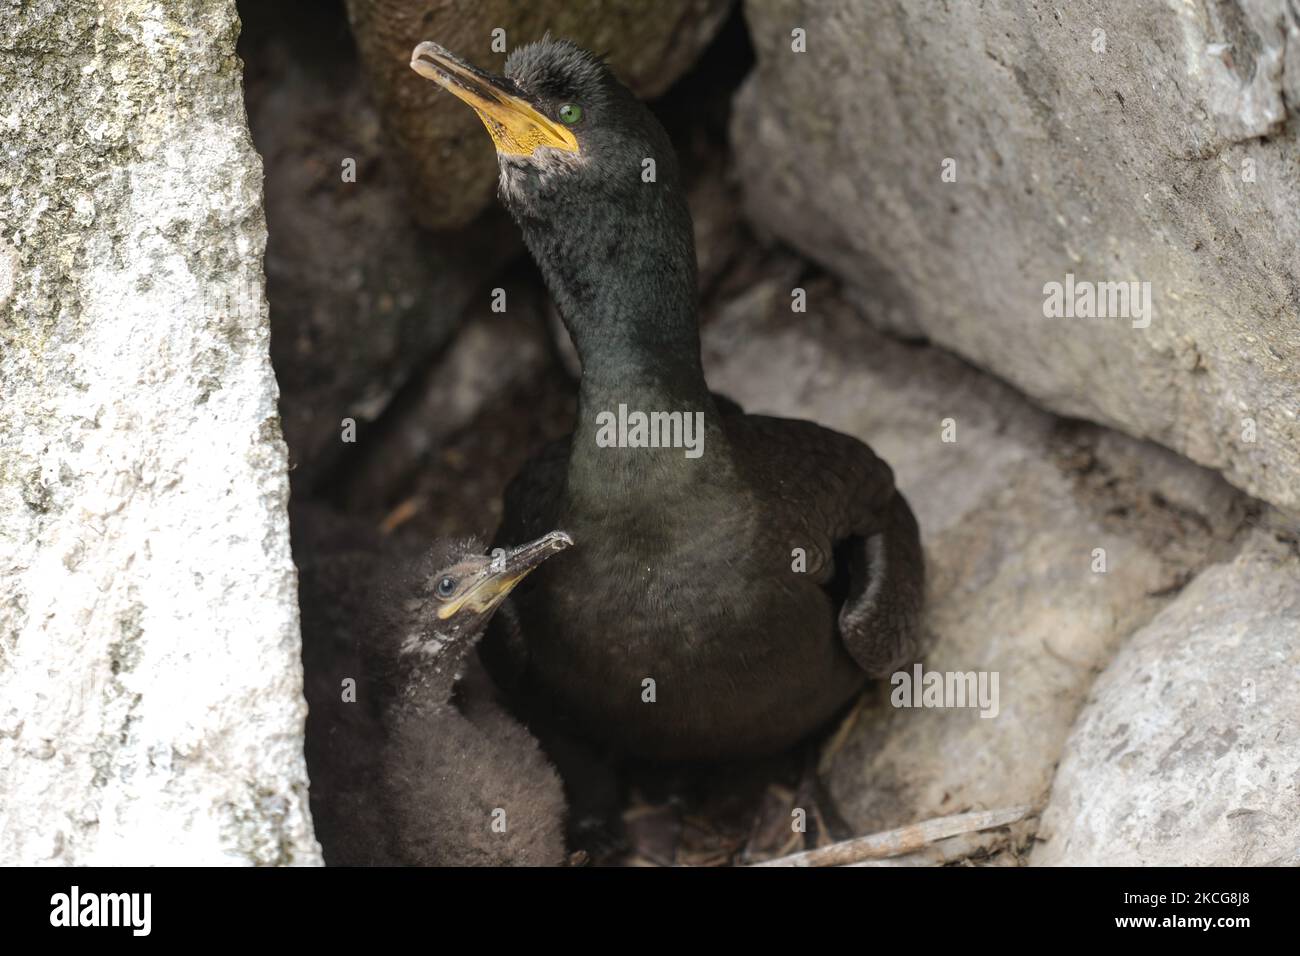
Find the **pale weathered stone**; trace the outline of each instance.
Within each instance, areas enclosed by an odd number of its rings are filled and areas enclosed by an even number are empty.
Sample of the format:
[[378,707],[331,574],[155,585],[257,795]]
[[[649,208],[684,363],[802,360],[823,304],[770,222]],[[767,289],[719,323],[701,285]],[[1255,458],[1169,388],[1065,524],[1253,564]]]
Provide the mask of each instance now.
[[1072,733],[1054,783],[1031,863],[1049,865],[1158,865],[1175,866],[1300,864],[1300,559],[1294,542],[1257,531],[1238,558],[1203,571],[1175,601],[1126,644],[1098,680]]
[[176,0],[168,3],[42,0],[5,4],[0,24],[0,391],[5,409],[0,424],[0,860],[6,863],[113,864],[318,863],[307,807],[296,587],[288,540],[286,460],[276,410],[261,269],[265,230],[261,207],[261,166],[245,125],[233,0]]
[[[911,3],[900,0],[748,0],[746,8],[759,66],[739,95],[732,134],[749,213],[757,222],[845,277],[874,321],[941,343],[1009,381],[1054,411],[1110,425],[1157,442],[1222,472],[1239,488],[1300,514],[1300,177],[1296,177],[1297,124],[1285,111],[1300,101],[1300,36],[1293,4],[1282,0],[1102,0],[1088,4]],[[1089,282],[1150,282],[1149,327],[1143,318],[1045,318],[1045,286],[1069,276]],[[806,31],[806,52],[793,52],[795,30]]]

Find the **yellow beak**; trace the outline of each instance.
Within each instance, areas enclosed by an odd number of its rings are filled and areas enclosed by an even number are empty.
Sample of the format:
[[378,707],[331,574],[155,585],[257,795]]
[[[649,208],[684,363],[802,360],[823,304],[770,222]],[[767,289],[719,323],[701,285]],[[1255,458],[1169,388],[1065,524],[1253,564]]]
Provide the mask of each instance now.
[[436,43],[425,41],[415,47],[410,66],[414,71],[444,87],[475,110],[487,129],[498,152],[506,155],[529,156],[543,146],[578,153],[579,145],[572,131],[543,115],[522,96],[512,81],[477,69]]
[[439,619],[445,620],[465,610],[477,615],[484,615],[494,610],[523,578],[550,557],[573,545],[572,537],[561,531],[553,531],[533,541],[501,554],[489,565],[484,568],[463,594],[441,606],[436,613]]

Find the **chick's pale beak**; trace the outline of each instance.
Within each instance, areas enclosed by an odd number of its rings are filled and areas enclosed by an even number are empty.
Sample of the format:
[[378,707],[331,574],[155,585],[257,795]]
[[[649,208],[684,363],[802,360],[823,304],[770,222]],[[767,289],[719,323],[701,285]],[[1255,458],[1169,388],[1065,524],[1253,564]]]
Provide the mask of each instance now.
[[529,156],[543,146],[571,152],[579,151],[578,142],[572,131],[541,114],[525,99],[512,81],[477,69],[436,43],[424,41],[414,49],[410,66],[414,71],[444,87],[475,110],[487,129],[499,154]]
[[464,610],[480,615],[493,611],[522,579],[551,556],[572,546],[573,539],[563,531],[553,531],[540,538],[511,550],[498,553],[480,573],[469,589],[455,600],[442,605],[437,612],[438,618],[445,620]]

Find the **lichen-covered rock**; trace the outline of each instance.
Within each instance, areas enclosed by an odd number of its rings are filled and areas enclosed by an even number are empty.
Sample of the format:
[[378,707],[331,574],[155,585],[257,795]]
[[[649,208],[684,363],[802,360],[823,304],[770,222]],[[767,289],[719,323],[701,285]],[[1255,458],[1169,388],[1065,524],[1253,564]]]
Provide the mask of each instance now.
[[288,543],[286,458],[278,422],[261,273],[265,228],[261,208],[261,166],[245,127],[233,0],[98,3],[87,0],[5,3],[0,23],[0,118],[5,154],[0,170],[0,580],[0,860],[6,863],[105,864],[318,863],[321,857],[311,830],[302,742],[304,720],[295,579]]
[[[759,66],[738,97],[732,135],[750,217],[846,278],[876,321],[949,347],[1012,383],[1056,412],[1100,422],[1158,442],[1223,473],[1240,488],[1300,514],[1300,253],[1300,184],[1295,106],[1300,88],[1300,33],[1294,5],[1283,0],[1101,0],[1088,4],[939,4],[876,0],[748,0],[746,8]],[[1047,318],[1049,283],[1149,282],[1150,312],[1117,299],[1091,311],[1114,317]]]
[[435,40],[481,68],[500,72],[507,50],[550,33],[606,55],[613,69],[637,94],[649,97],[664,92],[692,63],[713,36],[731,6],[731,0],[596,0],[537,0],[525,4],[509,0],[482,0],[471,5],[453,0],[348,0],[348,9],[374,96],[411,175],[413,208],[427,227],[450,228],[465,224],[489,204],[498,176],[492,145],[475,114],[409,69],[410,52],[421,40]]
[[1054,783],[1031,862],[1036,865],[1197,866],[1300,864],[1300,561],[1294,544],[1257,531],[1237,558],[1200,574],[1177,599],[1127,643],[1098,680],[1072,733]]

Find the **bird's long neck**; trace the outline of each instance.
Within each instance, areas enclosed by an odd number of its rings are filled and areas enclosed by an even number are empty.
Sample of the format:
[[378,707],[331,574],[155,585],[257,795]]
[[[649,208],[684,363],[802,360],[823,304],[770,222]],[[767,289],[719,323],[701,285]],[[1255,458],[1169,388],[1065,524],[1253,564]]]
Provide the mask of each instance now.
[[588,391],[595,388],[614,397],[633,382],[657,386],[663,398],[694,397],[707,392],[701,367],[697,307],[697,276],[693,232],[689,212],[676,184],[651,184],[638,187],[646,192],[631,200],[594,202],[562,224],[520,218],[526,240],[541,269],[580,356]]
[[[635,494],[640,483],[652,483],[658,491],[677,482],[688,486],[723,463],[728,453],[717,410],[706,384],[701,362],[697,304],[697,275],[691,219],[677,186],[647,184],[645,189],[659,191],[631,212],[614,204],[591,211],[582,230],[533,231],[526,222],[524,231],[579,354],[582,366],[578,421],[570,458],[569,481],[571,495],[587,491],[600,496],[618,488]],[[596,436],[611,415],[620,420],[635,412],[691,416],[689,426],[703,430],[703,454],[687,457],[683,448],[614,448],[597,443]]]
[[645,411],[702,410],[711,415],[714,411],[701,364],[699,332],[695,300],[695,271],[689,271],[689,292],[672,284],[626,283],[620,280],[632,273],[613,270],[596,285],[596,294],[586,301],[570,303],[562,312],[581,361],[580,416],[591,416],[622,404]]
[[456,677],[464,657],[464,647],[433,644],[423,650],[404,653],[398,659],[394,676],[395,701],[397,705],[389,715],[390,721],[399,717],[404,720],[443,710],[449,706]]

